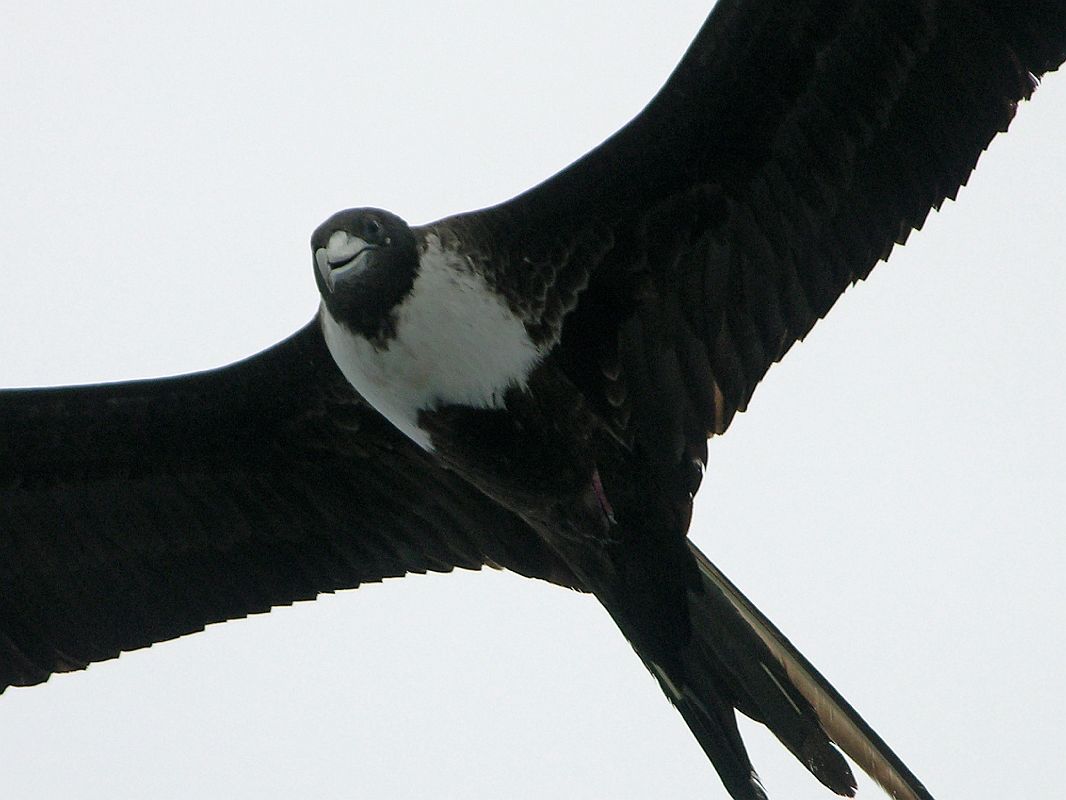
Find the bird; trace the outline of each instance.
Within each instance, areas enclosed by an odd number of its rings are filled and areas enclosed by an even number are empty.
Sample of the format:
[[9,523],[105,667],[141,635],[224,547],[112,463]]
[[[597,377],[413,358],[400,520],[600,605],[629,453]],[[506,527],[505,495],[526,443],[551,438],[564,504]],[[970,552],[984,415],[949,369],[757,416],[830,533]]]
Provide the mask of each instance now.
[[[123,387],[104,387],[96,390],[48,390],[4,395],[8,419],[20,424],[5,425],[5,444],[17,456],[5,464],[16,475],[13,494],[4,509],[15,521],[35,514],[32,505],[20,506],[35,491],[49,494],[51,503],[58,499],[86,511],[85,520],[109,514],[107,497],[79,495],[71,480],[88,480],[95,487],[106,486],[106,491],[120,493],[126,499],[137,494],[138,474],[158,469],[160,450],[176,460],[163,466],[165,472],[178,466],[186,470],[190,464],[202,469],[221,470],[221,473],[239,482],[231,487],[215,485],[204,497],[213,505],[216,498],[210,492],[222,492],[220,497],[234,498],[243,495],[244,502],[256,495],[242,483],[252,468],[251,456],[276,456],[291,451],[275,450],[276,441],[264,444],[258,433],[230,424],[231,403],[237,403],[236,419],[248,416],[270,423],[292,419],[293,412],[301,419],[295,437],[299,442],[287,442],[289,446],[315,445],[315,465],[330,463],[330,458],[367,458],[366,448],[371,448],[369,460],[355,462],[373,464],[376,470],[366,474],[372,485],[361,485],[366,497],[374,498],[373,479],[391,480],[393,474],[408,478],[424,468],[440,478],[441,484],[403,483],[403,496],[418,505],[421,491],[432,491],[432,503],[456,504],[449,510],[455,520],[463,521],[463,515],[472,514],[473,523],[480,513],[493,514],[494,533],[487,541],[473,541],[475,557],[456,566],[470,566],[483,557],[492,563],[603,595],[607,605],[663,685],[665,691],[689,716],[702,714],[703,709],[691,710],[700,703],[686,694],[696,691],[673,677],[676,670],[688,675],[695,669],[684,664],[663,666],[657,659],[660,654],[669,657],[672,642],[685,637],[682,631],[689,623],[683,619],[657,618],[654,624],[645,624],[638,619],[644,607],[671,606],[658,600],[659,591],[670,591],[672,583],[687,570],[684,555],[672,555],[670,541],[649,541],[650,534],[637,540],[613,542],[611,535],[626,535],[628,521],[642,518],[630,509],[638,502],[627,497],[627,487],[644,482],[627,482],[625,457],[621,462],[612,461],[611,453],[645,453],[649,482],[677,489],[679,495],[667,499],[666,493],[659,493],[660,500],[672,502],[667,508],[645,510],[650,518],[657,513],[676,515],[680,519],[662,528],[683,528],[687,504],[706,456],[699,448],[693,455],[685,430],[689,420],[674,418],[656,419],[671,402],[651,401],[647,398],[661,391],[673,391],[675,405],[689,402],[678,397],[688,390],[683,386],[672,386],[671,365],[654,358],[648,361],[665,373],[648,378],[641,389],[640,364],[625,361],[639,344],[661,347],[655,336],[662,334],[653,329],[644,333],[652,339],[643,343],[629,338],[649,325],[661,324],[654,316],[642,318],[656,304],[678,301],[664,300],[664,287],[656,283],[654,266],[642,266],[628,271],[610,266],[610,258],[635,258],[641,264],[655,264],[664,253],[677,260],[670,265],[678,280],[691,273],[682,261],[698,251],[709,261],[719,257],[728,259],[731,247],[746,236],[766,234],[754,233],[744,227],[758,224],[744,220],[744,211],[725,186],[700,185],[698,192],[677,199],[659,209],[667,225],[674,225],[681,218],[696,226],[697,231],[711,231],[711,239],[702,235],[677,240],[678,231],[656,228],[654,216],[643,216],[648,210],[644,199],[640,200],[640,215],[626,220],[622,228],[603,225],[618,210],[610,208],[617,198],[609,193],[565,191],[561,195],[552,194],[552,188],[581,176],[582,169],[593,169],[597,155],[611,152],[612,144],[625,143],[625,131],[579,165],[576,171],[565,171],[542,187],[490,211],[462,216],[413,230],[387,212],[366,210],[347,211],[330,219],[312,237],[315,276],[321,283],[323,310],[319,319],[279,347],[234,368],[184,379],[174,379],[170,383],[130,384]],[[351,275],[387,276],[389,280],[402,280],[397,286],[384,287],[414,301],[423,296],[414,290],[416,277],[430,279],[429,267],[437,262],[426,258],[427,253],[444,262],[447,270],[450,252],[462,263],[455,269],[456,280],[484,281],[470,291],[482,295],[487,288],[510,300],[499,309],[504,330],[492,330],[494,343],[506,346],[506,336],[525,330],[516,337],[519,349],[525,348],[532,371],[523,375],[524,366],[501,383],[491,383],[475,402],[442,402],[442,398],[435,398],[430,409],[394,402],[400,396],[373,396],[382,386],[359,373],[358,359],[345,357],[351,347],[369,347],[369,359],[385,359],[390,353],[390,344],[406,347],[405,332],[411,329],[391,315],[399,300],[391,296],[377,303],[371,294],[350,291],[346,281]],[[631,547],[654,545],[655,557],[639,552],[638,569],[662,569],[653,575],[654,580],[638,585],[639,592],[613,597],[611,586],[597,586],[598,569],[580,564],[585,542],[566,539],[551,542],[552,532],[572,524],[582,532],[586,523],[596,529],[602,528],[608,548],[619,546],[623,553],[632,553]],[[100,429],[86,426],[86,418],[72,420],[70,410],[77,404],[98,414],[94,404],[102,395],[108,398],[106,406],[130,415],[127,419],[146,441],[158,443],[158,450],[148,448],[146,453],[126,443],[122,453],[120,483],[109,487],[109,482],[115,480],[106,452],[102,452]],[[527,462],[533,469],[544,467],[533,482],[518,474],[518,484],[511,482],[516,474],[487,463],[485,451],[472,458],[467,450],[480,445],[479,436],[519,436],[523,447],[511,447],[506,459],[515,458],[514,453],[536,453],[538,460]],[[6,632],[17,643],[12,655],[21,656],[8,664],[12,669],[21,669],[15,681],[33,682],[39,675],[32,671],[40,663],[26,643],[32,643],[33,632],[19,626],[35,616],[32,613],[22,613],[22,609],[4,616],[9,626]],[[722,433],[733,413],[747,404],[746,390],[731,396],[728,387],[718,385],[718,377],[709,389],[709,414],[697,423],[711,433]],[[548,216],[549,242],[523,241],[519,257],[489,249],[508,237],[517,224],[525,226],[540,213]],[[716,31],[724,37],[727,23],[749,15],[772,14],[768,7],[759,8],[756,4],[718,5],[693,52]],[[561,519],[541,518],[547,503],[541,493],[557,478],[561,482],[561,493],[576,488],[579,490],[574,498],[582,515],[579,525],[566,507]],[[143,535],[145,531],[137,530],[138,525],[156,527],[160,510],[168,514],[179,509],[182,493],[197,493],[199,472],[194,472],[190,484],[180,480],[175,494],[163,496],[151,519],[126,520],[129,533]],[[239,531],[230,554],[242,556],[226,567],[272,577],[280,561],[257,562],[259,556],[278,560],[277,553],[242,554]],[[600,340],[598,326],[614,326],[620,330],[619,353],[576,353],[567,336],[582,345]],[[692,555],[703,579],[711,580],[742,616],[758,614],[733,593],[735,590],[696,554]],[[330,572],[330,564],[314,564],[315,553],[300,551],[310,577],[310,590],[286,585],[287,595],[277,603],[322,590],[321,576],[313,577],[314,569]],[[92,649],[85,653],[67,652],[67,646],[43,654],[52,659],[51,668],[62,670],[82,666],[82,661],[98,657]],[[186,415],[195,406],[182,394],[188,390],[199,402],[216,402],[208,416],[196,416],[187,425],[176,426],[158,412]],[[517,512],[525,523],[538,529],[551,545],[548,551],[539,549],[541,540],[524,534],[507,539],[513,519],[499,510]],[[525,434],[519,426],[534,426],[541,410],[534,405],[551,398],[548,411],[552,421],[563,419],[575,426],[574,429],[544,428]],[[137,635],[146,631],[135,629],[149,622],[132,607],[105,610],[109,616],[122,611],[112,621],[132,629],[122,635]],[[734,796],[757,796],[759,791],[750,776],[735,771],[722,776]],[[405,252],[420,252],[421,260],[401,259],[396,269],[376,270],[381,253],[399,252],[395,247],[406,241]],[[448,566],[447,559],[455,556],[446,549],[427,553],[424,542],[417,543],[423,548],[416,555],[426,560],[414,567]],[[606,438],[592,447],[593,459],[575,441],[590,425]],[[590,305],[606,292],[621,291],[620,305],[597,308]],[[140,417],[137,393],[148,390],[152,397],[150,417]],[[541,281],[531,293],[524,285],[516,289],[509,283],[509,267],[523,280]],[[187,586],[186,580],[196,569],[216,570],[218,565],[197,563],[182,566],[191,572],[185,575],[168,572]],[[849,790],[844,772],[834,773],[830,767],[820,777],[839,781],[829,788]],[[566,228],[566,219],[590,220],[596,223],[578,234]],[[364,403],[352,401],[349,384],[352,384],[385,418],[374,415]],[[573,286],[563,282],[555,272],[564,273],[571,261],[582,269],[571,279],[577,281]],[[600,274],[622,274],[624,287],[596,283]],[[327,387],[330,390],[312,403],[304,403],[307,387]],[[729,770],[728,760],[738,754],[709,753],[720,770]],[[485,509],[467,504],[485,502],[465,493],[473,485],[491,501]],[[655,119],[655,102],[628,130],[640,132],[642,121]],[[330,514],[329,502],[348,499],[327,493],[315,513]],[[654,175],[650,191],[657,191],[657,182],[670,175],[670,163],[656,165],[664,170]],[[795,318],[779,320],[792,335],[805,334]],[[392,521],[386,517],[361,519],[359,525],[388,527]],[[767,348],[762,331],[752,331],[748,347]],[[255,517],[255,525],[285,527],[269,514]],[[657,355],[675,359],[698,357],[698,353],[659,351]],[[1016,75],[1019,81],[1014,90],[1026,94],[1032,88],[1027,75]],[[568,358],[596,357],[598,372],[584,363],[567,363]],[[783,16],[799,23],[812,13],[807,8]],[[57,470],[55,450],[60,446],[69,471]],[[545,430],[555,431],[569,446],[556,448],[557,442],[543,435]],[[331,449],[344,444],[344,436],[352,436],[351,447],[356,449],[337,453]],[[479,362],[475,374],[481,379],[491,373],[491,366]],[[297,413],[286,396],[293,391],[302,395]],[[138,546],[164,547],[147,537],[136,539]],[[703,745],[711,749],[717,736],[703,731]],[[594,376],[588,379],[607,383],[583,386],[575,376]],[[398,549],[409,547],[402,538],[408,527],[392,540]],[[559,561],[555,551],[575,546],[579,553],[569,553]],[[564,197],[578,207],[562,208],[552,200]],[[351,309],[344,304],[350,302],[371,301],[371,306]],[[752,663],[773,670],[773,662],[756,657]],[[478,524],[462,527],[463,536],[478,533]],[[283,561],[290,563],[285,536],[276,545],[286,552]],[[923,797],[909,774],[902,776],[914,792]],[[576,467],[580,480],[574,485],[567,484],[573,476],[566,473]],[[539,493],[528,499],[517,490],[528,487]],[[706,369],[716,375],[727,367],[711,363]],[[888,758],[889,768],[899,773],[903,766]],[[589,400],[601,395],[605,401],[598,409]],[[617,386],[620,375],[637,386]],[[252,598],[254,604],[271,603],[271,597]],[[783,680],[782,675],[766,673],[771,683]],[[313,429],[314,423],[327,426],[327,435]],[[361,503],[361,512],[372,512],[373,503]],[[268,481],[271,474],[253,472],[260,481]],[[38,609],[38,613],[58,613],[59,607]],[[610,175],[621,175],[626,171],[611,165]],[[998,108],[1007,117],[1014,110],[1009,105]],[[441,284],[441,292],[457,284],[446,280]],[[402,515],[407,509],[390,508],[388,513]],[[226,448],[211,439],[226,436]],[[434,522],[447,524],[448,518],[434,515]],[[12,603],[24,602],[21,592],[10,600]],[[823,313],[820,308],[807,321],[811,323]],[[721,256],[711,254],[714,247],[724,247]],[[762,310],[768,301],[764,297],[755,303]],[[109,429],[113,421],[95,416]],[[847,273],[844,285],[860,275]],[[669,243],[657,250],[647,243]],[[770,712],[749,707],[756,716]],[[205,610],[209,616],[196,623],[212,621],[210,608]],[[598,187],[603,183],[599,178],[586,184]],[[462,265],[481,265],[467,273]],[[772,240],[754,245],[773,248]],[[757,143],[745,140],[743,146],[757,148]],[[765,625],[757,615],[747,621]],[[839,741],[845,737],[838,731],[830,735]],[[907,125],[918,125],[912,117],[905,117]],[[160,587],[164,595],[178,587]],[[784,354],[775,352],[768,357],[769,362]],[[637,598],[637,612],[627,606]],[[791,695],[782,688],[781,695],[787,702]],[[318,338],[324,329],[326,349]],[[289,503],[300,503],[299,495],[289,498]],[[954,25],[943,25],[942,30],[958,30]],[[655,560],[676,557],[679,563]],[[1029,67],[1030,73],[1051,67]],[[130,428],[118,427],[118,438]],[[276,372],[275,364],[284,365],[284,372]],[[676,79],[667,88],[683,86]],[[646,431],[647,441],[640,439],[639,431]],[[399,438],[390,424],[407,437]],[[195,538],[183,541],[183,547],[191,545]],[[94,615],[98,606],[85,606]],[[790,743],[797,749],[807,741]],[[684,173],[689,165],[674,166]],[[777,311],[797,314],[795,308]],[[241,611],[260,610],[260,604]],[[626,402],[631,390],[635,403]],[[253,459],[260,468],[267,461]],[[103,624],[109,621],[97,618],[94,624]],[[435,359],[420,366],[435,366]],[[457,377],[450,369],[444,377]],[[390,555],[378,556],[386,564]],[[106,642],[101,652],[109,656]],[[16,552],[22,545],[15,537]],[[945,6],[945,14],[951,14],[951,6]],[[552,489],[554,499],[563,496]],[[865,255],[876,260],[873,250]],[[112,568],[105,557],[104,569]],[[219,427],[218,416],[227,424]],[[832,751],[819,751],[819,758]],[[380,489],[380,499],[389,493]],[[791,341],[779,345],[786,350]],[[902,234],[893,229],[892,238]],[[682,371],[691,376],[691,367]],[[646,156],[647,148],[637,148]],[[537,301],[546,303],[538,310]],[[273,375],[281,382],[271,383]],[[734,287],[725,287],[723,291],[733,291]],[[669,91],[659,97],[671,97]],[[341,368],[338,374],[332,362]],[[612,313],[622,316],[612,320]],[[752,356],[750,351],[738,356]]]

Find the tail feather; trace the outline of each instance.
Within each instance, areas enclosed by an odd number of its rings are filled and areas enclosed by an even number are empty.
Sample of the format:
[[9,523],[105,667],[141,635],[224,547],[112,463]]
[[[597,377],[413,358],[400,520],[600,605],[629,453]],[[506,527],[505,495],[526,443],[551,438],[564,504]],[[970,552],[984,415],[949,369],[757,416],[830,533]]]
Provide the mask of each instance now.
[[646,662],[667,695],[677,708],[718,773],[720,778],[734,800],[769,800],[751,763],[738,730],[732,704],[724,700],[725,694],[721,692],[704,693],[702,698],[687,686],[679,687],[668,677],[662,667],[653,662]]
[[704,697],[722,683],[727,685],[727,697],[747,716],[765,724],[801,763],[828,788],[845,797],[854,797],[857,783],[851,769],[820,724],[817,712],[800,691],[793,687],[787,672],[762,641],[738,615],[723,592],[711,584],[692,594],[693,623],[697,633],[683,654],[685,678],[695,692]]
[[735,800],[761,800],[765,797],[737,731],[733,708],[766,725],[813,775],[838,795],[853,796],[857,785],[851,771],[834,743],[895,800],[932,800],[932,796],[885,743],[825,679],[754,606],[691,542],[690,549],[698,564],[702,587],[689,593],[693,636],[669,666],[645,660],[669,697],[674,702]]
[[727,595],[718,586],[705,579],[701,590],[690,595],[694,637],[682,654],[687,682],[698,695],[706,696],[723,683],[733,705],[749,717],[765,724],[801,763],[821,782],[836,794],[849,797],[854,796],[857,785],[850,768],[821,725],[816,711],[806,697],[794,686],[784,666],[737,612]]
[[[716,746],[722,743],[724,736],[729,737],[729,728],[736,728],[735,718],[725,721],[716,714],[711,714],[703,703],[691,695],[686,695],[675,705],[715,767],[723,784],[734,800],[768,800],[766,793],[742,745],[739,755],[735,750],[728,753],[714,751]],[[731,718],[732,710],[728,709]]]

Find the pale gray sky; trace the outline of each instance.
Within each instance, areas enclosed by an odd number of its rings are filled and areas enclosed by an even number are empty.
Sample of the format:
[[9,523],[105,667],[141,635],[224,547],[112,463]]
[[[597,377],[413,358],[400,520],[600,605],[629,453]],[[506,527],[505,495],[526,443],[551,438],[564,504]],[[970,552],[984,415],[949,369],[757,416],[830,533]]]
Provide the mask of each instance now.
[[[678,0],[667,11],[652,2],[600,3],[182,3],[140,14],[121,4],[6,3],[0,11],[0,385],[46,385],[161,375],[221,365],[278,341],[311,317],[317,301],[306,239],[316,224],[341,206],[382,205],[417,223],[504,199],[560,168],[608,135],[641,107],[669,72],[709,8],[706,0]],[[1052,76],[982,161],[970,187],[838,306],[768,377],[748,411],[715,443],[691,535],[873,723],[938,797],[1060,796],[1066,665],[1064,590],[1066,307],[1066,79]],[[503,573],[410,577],[223,626],[0,697],[0,770],[5,797],[154,798],[726,797],[709,763],[604,612],[589,598]],[[772,798],[815,800],[829,796],[775,741],[748,725],[749,746]],[[863,780],[860,797],[880,796]]]

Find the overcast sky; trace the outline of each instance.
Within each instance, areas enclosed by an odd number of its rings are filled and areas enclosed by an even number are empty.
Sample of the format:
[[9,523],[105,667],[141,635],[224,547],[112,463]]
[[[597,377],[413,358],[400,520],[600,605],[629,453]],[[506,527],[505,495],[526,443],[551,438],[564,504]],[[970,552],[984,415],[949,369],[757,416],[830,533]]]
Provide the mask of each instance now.
[[[49,385],[163,375],[221,365],[268,346],[309,320],[318,302],[307,243],[311,229],[338,207],[380,204],[417,223],[504,199],[547,176],[603,139],[640,108],[668,74],[707,12],[708,2],[675,0],[667,13],[662,3],[533,2],[224,4],[188,3],[142,18],[119,4],[4,3],[0,22],[0,385]],[[982,161],[970,187],[857,288],[767,378],[747,413],[713,447],[691,535],[851,701],[939,797],[1059,797],[1066,711],[1065,538],[1066,359],[1066,76],[1051,77]],[[485,573],[409,577],[223,626],[0,697],[0,779],[5,797],[140,798],[726,797],[699,747],[601,608],[587,597],[506,574]],[[805,800],[830,796],[771,738],[749,724],[744,733],[771,797]],[[862,777],[860,797],[880,796]]]

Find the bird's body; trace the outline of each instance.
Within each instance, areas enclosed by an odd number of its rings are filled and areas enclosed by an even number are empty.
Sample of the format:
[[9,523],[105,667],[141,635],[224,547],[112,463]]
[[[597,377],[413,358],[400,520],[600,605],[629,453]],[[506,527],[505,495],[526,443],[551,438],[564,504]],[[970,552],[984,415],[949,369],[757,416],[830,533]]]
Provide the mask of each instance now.
[[[685,538],[709,434],[722,433],[767,369],[858,279],[964,180],[980,150],[1033,88],[1031,79],[1066,57],[1056,3],[1033,3],[1022,20],[953,3],[915,3],[892,15],[896,38],[879,36],[886,8],[874,3],[800,5],[721,3],[664,92],[631,125],[557,177],[501,206],[414,228],[382,211],[340,212],[311,237],[321,300],[320,318],[271,351],[222,371],[158,382],[0,395],[0,531],[8,534],[0,618],[2,683],[25,684],[220,620],[407,571],[493,564],[590,592],[602,602],[686,720],[735,798],[763,797],[733,722],[734,708],[766,724],[806,767],[837,793],[850,794],[854,782],[833,741],[897,797],[928,797],[920,783],[826,682]],[[871,86],[841,78],[843,62],[860,62]],[[956,110],[941,101],[976,86]]]

